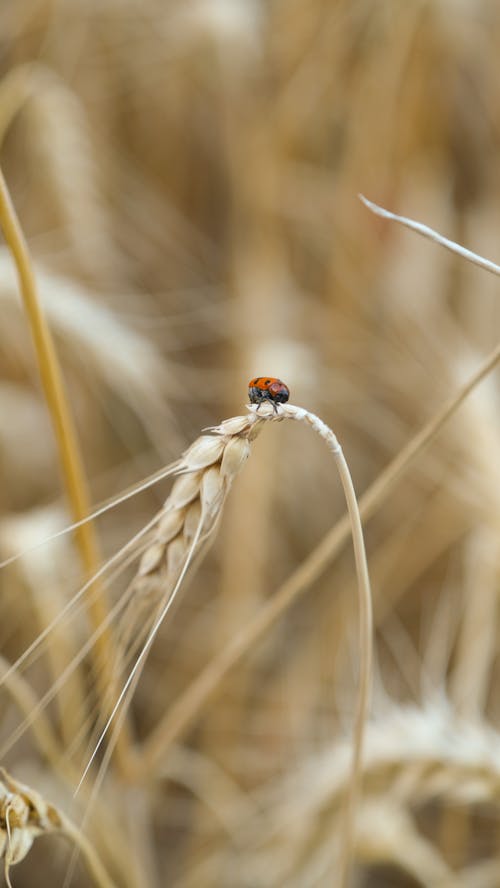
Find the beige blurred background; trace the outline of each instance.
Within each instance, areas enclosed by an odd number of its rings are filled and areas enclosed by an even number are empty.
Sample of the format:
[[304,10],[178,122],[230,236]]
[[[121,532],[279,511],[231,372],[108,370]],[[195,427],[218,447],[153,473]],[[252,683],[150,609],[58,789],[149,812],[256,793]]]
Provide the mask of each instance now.
[[[248,379],[264,373],[284,379],[295,402],[315,411],[336,430],[360,494],[474,369],[499,338],[499,282],[418,236],[372,216],[358,201],[359,192],[396,212],[418,219],[493,260],[500,261],[500,6],[493,0],[307,0],[4,0],[0,6],[0,160],[34,258],[38,282],[71,394],[94,502],[103,501],[176,457],[206,426],[244,411]],[[498,635],[500,521],[498,375],[492,375],[468,400],[365,526],[376,622],[376,669],[353,885],[369,888],[428,886],[495,888],[500,885]],[[355,579],[351,549],[345,548],[224,681],[218,693],[147,786],[125,787],[111,770],[87,829],[118,885],[249,888],[317,888],[335,883],[340,802],[347,775],[357,673]],[[305,429],[281,425],[266,429],[231,494],[215,545],[163,627],[134,698],[130,722],[142,739],[196,675],[293,572],[345,510],[341,489],[326,449]],[[67,522],[57,458],[9,255],[3,246],[0,253],[0,546],[4,556],[27,547]],[[78,563],[67,536],[0,573],[0,646],[12,662],[79,586]],[[80,819],[67,785],[27,733],[4,762],[14,774]],[[98,525],[103,548],[109,556],[154,514],[168,491],[168,482],[115,511]],[[16,888],[62,884],[68,861],[67,845],[45,837],[11,873]],[[81,729],[89,679],[84,670],[48,713],[68,748]],[[50,648],[30,681],[39,698],[63,666],[50,660]],[[69,658],[87,636],[85,618],[71,629],[58,653]],[[1,736],[11,733],[20,717],[8,694],[2,693]],[[70,885],[89,885],[85,868],[77,866]],[[106,824],[112,824],[124,846],[113,850]]]

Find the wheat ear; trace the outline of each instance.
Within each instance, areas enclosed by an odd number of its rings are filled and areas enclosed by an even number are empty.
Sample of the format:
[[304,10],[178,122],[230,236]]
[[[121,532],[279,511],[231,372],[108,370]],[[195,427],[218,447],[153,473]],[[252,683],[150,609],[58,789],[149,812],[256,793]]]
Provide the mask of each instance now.
[[250,453],[250,445],[263,425],[263,419],[255,414],[232,418],[209,430],[213,434],[201,435],[183,455],[177,467],[179,475],[161,511],[151,523],[150,542],[141,559],[138,572],[127,592],[131,600],[124,622],[121,642],[122,648],[127,646],[140,625],[144,627],[143,633],[134,637],[133,651],[140,647],[140,651],[102,730],[75,792],[77,793],[122,703],[127,706],[130,701],[129,688],[138,678],[148,652],[193,560],[201,553],[214,533],[228,492],[234,479],[245,463]]
[[141,559],[136,577],[132,580],[133,595],[130,608],[125,621],[125,633],[142,625],[145,613],[151,615],[161,603],[170,597],[180,574],[200,523],[199,539],[191,557],[198,556],[214,532],[230,486],[250,455],[250,445],[262,427],[263,419],[250,413],[248,416],[236,417],[208,430],[211,434],[201,435],[183,455],[177,467],[177,478],[150,535],[150,542]]
[[40,835],[57,832],[70,838],[82,853],[95,885],[101,888],[114,888],[114,884],[104,868],[102,863],[93,847],[73,823],[60,811],[30,787],[17,781],[2,768],[0,768],[0,858],[4,858],[4,869],[7,885],[12,888],[9,872],[11,866],[23,860],[30,850],[35,838]]

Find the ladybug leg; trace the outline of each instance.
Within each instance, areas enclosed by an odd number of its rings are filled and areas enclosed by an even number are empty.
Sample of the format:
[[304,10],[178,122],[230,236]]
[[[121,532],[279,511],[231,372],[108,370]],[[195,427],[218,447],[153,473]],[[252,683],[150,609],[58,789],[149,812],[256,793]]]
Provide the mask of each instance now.
[[259,410],[262,405],[270,400],[268,395],[267,392],[259,391],[259,404],[257,409]]
[[256,409],[257,413],[259,411],[261,406],[265,403],[271,403],[273,407],[274,412],[277,413],[277,406],[275,402],[269,397],[265,394],[260,394],[259,400]]

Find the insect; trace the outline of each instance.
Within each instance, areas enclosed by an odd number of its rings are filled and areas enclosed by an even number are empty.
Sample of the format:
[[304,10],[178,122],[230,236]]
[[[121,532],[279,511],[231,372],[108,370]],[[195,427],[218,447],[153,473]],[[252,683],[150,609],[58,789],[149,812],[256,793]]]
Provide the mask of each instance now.
[[275,412],[277,412],[277,404],[288,402],[290,393],[288,387],[279,379],[271,377],[262,377],[253,378],[249,383],[249,399],[251,403],[259,405],[266,401],[272,403]]

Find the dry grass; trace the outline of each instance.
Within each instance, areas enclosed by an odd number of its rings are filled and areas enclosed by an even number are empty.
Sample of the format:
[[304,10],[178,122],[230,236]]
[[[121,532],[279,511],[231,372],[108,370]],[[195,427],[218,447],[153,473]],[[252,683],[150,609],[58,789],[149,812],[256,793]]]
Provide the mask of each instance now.
[[[42,303],[55,340],[77,425],[93,503],[106,500],[179,456],[204,427],[241,411],[247,380],[264,370],[287,380],[295,403],[308,405],[334,429],[346,453],[360,499],[374,599],[374,695],[365,748],[362,810],[356,821],[354,886],[496,888],[499,882],[498,699],[499,478],[498,363],[499,296],[497,278],[363,208],[357,194],[423,223],[498,264],[499,6],[491,0],[468,4],[277,0],[97,3],[6,0],[0,7],[4,51],[0,72],[0,159],[32,253]],[[115,654],[109,664],[129,676],[136,651],[168,601],[191,546],[196,560],[134,679],[129,714],[132,748],[126,779],[110,763],[83,829],[117,886],[315,888],[336,883],[343,798],[348,785],[358,663],[354,574],[343,498],[322,446],[301,429],[280,424],[260,437],[226,501],[217,534],[201,532],[202,488],[186,492],[182,476],[165,492],[161,482],[103,515],[97,528],[106,558],[134,539],[104,574]],[[37,548],[0,572],[0,647],[4,672],[64,610],[64,616],[1,688],[0,747],[17,737],[1,764],[74,823],[81,822],[95,783],[90,779],[71,797],[117,694],[103,702],[92,666],[93,631],[80,598],[68,605],[84,580],[70,534]],[[69,524],[61,493],[60,465],[40,392],[40,379],[6,251],[0,255],[0,560]],[[35,844],[9,874],[14,887],[62,885],[69,860],[53,834]],[[89,871],[79,862],[71,876],[71,888],[89,885]],[[166,497],[170,514],[142,533]],[[108,760],[102,744],[95,768]]]

